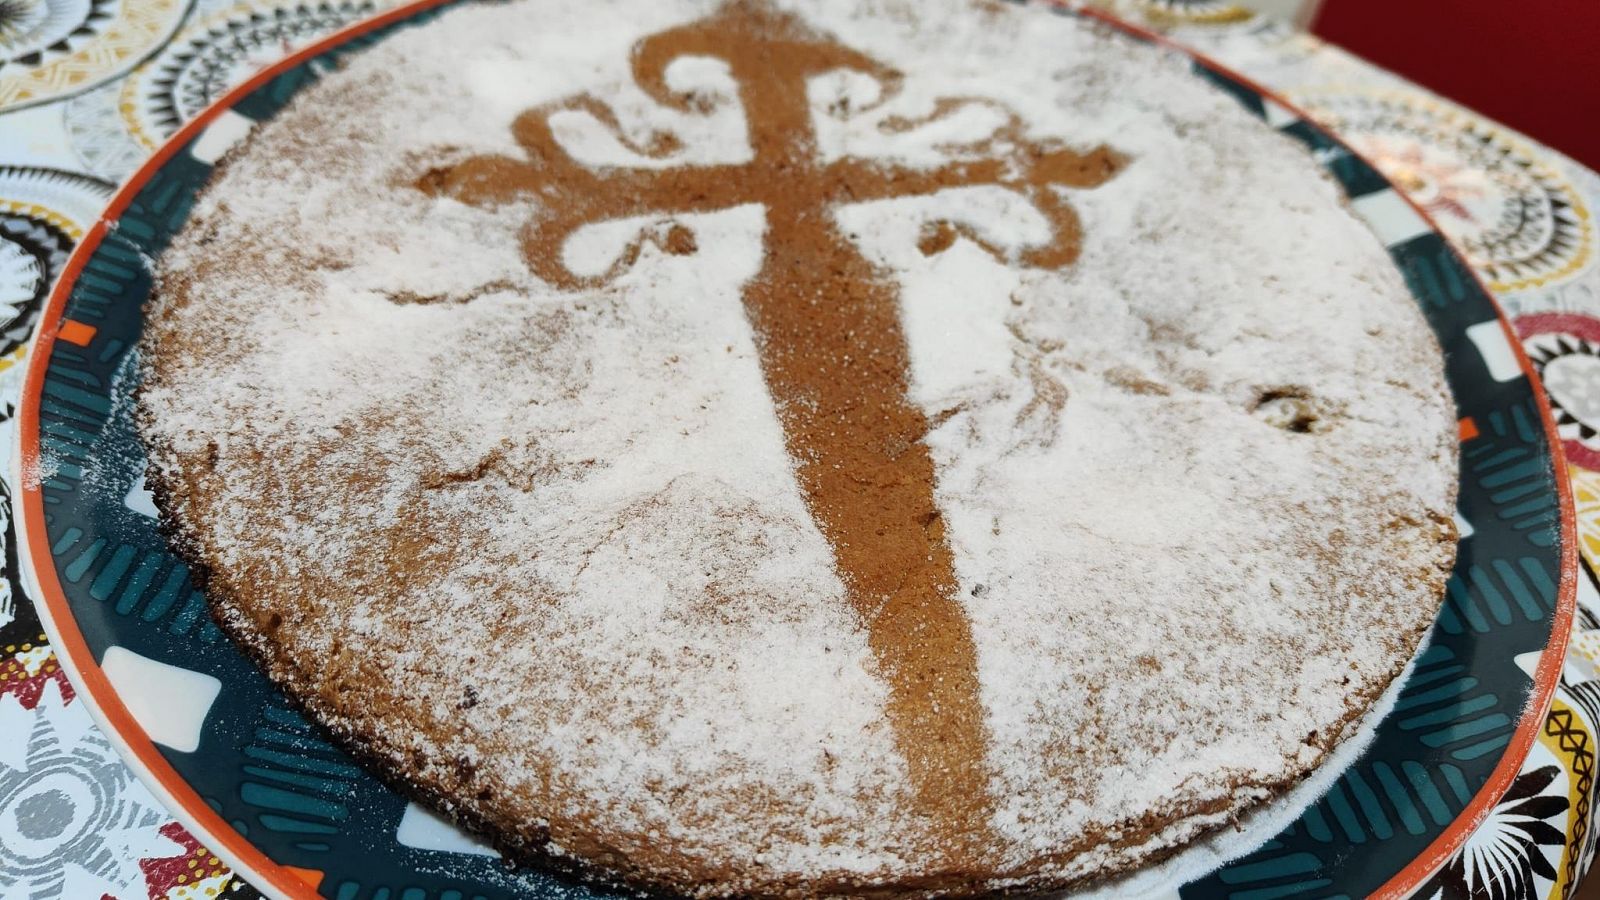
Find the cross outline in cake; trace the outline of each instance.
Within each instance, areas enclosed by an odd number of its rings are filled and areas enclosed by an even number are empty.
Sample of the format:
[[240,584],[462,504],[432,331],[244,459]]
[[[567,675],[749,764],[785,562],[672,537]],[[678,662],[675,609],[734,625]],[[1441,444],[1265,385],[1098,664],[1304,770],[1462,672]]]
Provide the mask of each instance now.
[[752,154],[748,162],[657,168],[586,165],[567,153],[550,122],[554,113],[575,112],[590,116],[632,151],[657,161],[681,148],[676,136],[658,133],[647,142],[628,141],[613,109],[594,95],[578,95],[519,114],[511,128],[526,157],[476,156],[421,177],[418,187],[477,205],[494,205],[511,196],[562,196],[523,230],[524,256],[534,275],[562,290],[601,287],[634,264],[646,240],[675,256],[699,251],[693,232],[680,223],[638,235],[599,276],[578,276],[562,260],[567,239],[584,226],[640,216],[667,218],[760,203],[767,214],[762,270],[743,286],[744,309],[755,333],[761,366],[808,509],[833,552],[838,571],[889,686],[888,716],[910,777],[915,812],[941,824],[953,858],[978,845],[991,809],[984,753],[987,744],[972,635],[960,602],[952,555],[934,493],[934,465],[924,437],[936,424],[908,398],[909,363],[896,286],[865,257],[831,214],[836,205],[930,195],[956,187],[999,186],[1024,196],[1049,224],[1051,240],[1013,252],[989,243],[970,225],[942,219],[926,222],[917,246],[926,256],[942,253],[962,236],[1003,261],[1048,269],[1065,268],[1079,255],[1080,221],[1060,189],[1097,187],[1119,174],[1128,159],[1103,145],[1084,152],[1057,141],[1030,139],[1021,116],[990,98],[942,98],[924,119],[886,117],[878,125],[886,133],[909,133],[978,105],[997,112],[1000,124],[981,140],[950,148],[946,162],[930,168],[897,166],[872,158],[823,159],[817,148],[809,86],[813,78],[845,71],[873,78],[881,89],[870,106],[828,110],[838,116],[861,114],[896,97],[904,75],[758,0],[732,0],[704,19],[644,37],[632,47],[633,81],[657,104],[684,113],[706,113],[705,98],[669,87],[665,70],[682,57],[709,57],[725,62],[738,89]]

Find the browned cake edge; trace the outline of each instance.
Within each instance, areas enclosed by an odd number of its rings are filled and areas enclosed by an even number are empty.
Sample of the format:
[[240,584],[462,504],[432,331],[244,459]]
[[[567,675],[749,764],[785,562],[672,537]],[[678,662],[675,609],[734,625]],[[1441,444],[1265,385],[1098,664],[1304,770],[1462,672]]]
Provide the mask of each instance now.
[[[1234,779],[1201,796],[1122,826],[1115,840],[1096,830],[1053,852],[990,871],[938,871],[885,883],[846,873],[827,878],[752,879],[754,867],[731,860],[712,866],[687,867],[670,853],[653,861],[633,858],[606,843],[592,823],[548,816],[549,811],[496,809],[494,789],[475,782],[470,764],[405,750],[361,704],[340,703],[336,687],[297,667],[271,636],[270,614],[252,613],[248,586],[234,583],[225,567],[214,564],[201,536],[184,522],[184,507],[193,492],[171,481],[150,452],[145,477],[171,550],[187,564],[216,624],[299,709],[327,730],[335,743],[400,793],[448,816],[454,823],[486,839],[512,863],[547,868],[587,883],[666,897],[900,898],[923,897],[962,898],[1044,892],[1084,887],[1154,865],[1177,854],[1206,833],[1215,832],[1306,779],[1355,728],[1369,709],[1407,667],[1436,616],[1430,615],[1401,636],[1405,650],[1384,677],[1346,697],[1346,711],[1333,728],[1304,742],[1316,755],[1294,775],[1268,780]],[[1456,557],[1457,533],[1452,519],[1438,518],[1439,544],[1445,551],[1437,566],[1419,573],[1437,610]],[[1097,845],[1123,851],[1113,864],[1094,874],[1066,877],[1040,873]],[[146,310],[184,297],[184,287],[158,275]],[[140,386],[161,367],[162,351],[145,337],[140,344]],[[248,152],[254,132],[218,161],[200,196],[215,188],[231,159]],[[146,424],[152,419],[136,387],[134,420],[142,442],[151,450]],[[1141,853],[1142,846],[1164,836],[1169,846]],[[1209,827],[1191,820],[1224,816]],[[534,815],[548,820],[542,827],[529,821]],[[552,838],[567,852],[551,851]],[[1456,494],[1452,483],[1449,509],[1454,507]],[[675,867],[676,879],[660,874]]]
[[[597,886],[632,889],[662,897],[739,895],[794,898],[860,897],[887,898],[934,897],[962,898],[1042,892],[1080,887],[1159,863],[1186,848],[1181,842],[1144,856],[1130,856],[1123,865],[1084,878],[1032,878],[1027,871],[952,873],[887,885],[842,878],[827,882],[789,881],[735,886],[717,874],[703,873],[691,883],[666,883],[651,875],[649,869],[600,845],[585,849],[580,823],[551,823],[551,828],[504,820],[487,807],[493,794],[468,782],[471,775],[448,760],[410,756],[366,720],[359,707],[341,706],[282,654],[262,621],[258,623],[225,575],[212,566],[202,546],[181,522],[181,495],[153,465],[145,475],[172,551],[188,564],[196,587],[204,594],[214,622],[298,708],[330,733],[334,743],[403,795],[440,812],[465,829],[484,838],[514,864],[542,867]],[[1197,816],[1227,815],[1226,821],[1199,831],[1189,841],[1235,822],[1249,810],[1285,792],[1308,776],[1341,741],[1409,663],[1409,656],[1396,665],[1382,683],[1352,695],[1337,728],[1309,743],[1317,752],[1317,760],[1298,776],[1265,782],[1238,780],[1228,783],[1214,799],[1194,801],[1161,817],[1151,815],[1125,830],[1114,846],[1133,849]],[[1103,843],[1100,835],[1089,834],[1063,852],[1029,862],[1035,870],[1057,858],[1075,856],[1083,845]],[[1431,619],[1404,637],[1413,653],[1432,624]],[[546,845],[555,832],[572,855],[552,854]],[[1449,568],[1430,579],[1442,601]],[[728,875],[738,871],[737,863],[729,862]]]

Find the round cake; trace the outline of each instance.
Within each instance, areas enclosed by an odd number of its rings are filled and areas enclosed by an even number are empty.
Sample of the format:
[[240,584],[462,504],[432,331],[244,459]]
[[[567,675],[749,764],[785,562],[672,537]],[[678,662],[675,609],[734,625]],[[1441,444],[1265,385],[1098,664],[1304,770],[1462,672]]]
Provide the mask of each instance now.
[[696,897],[931,896],[1070,886],[1156,861],[1304,779],[1403,668],[1433,618],[1454,556],[1455,424],[1436,343],[1386,252],[1307,153],[1193,74],[1186,58],[1042,6],[895,0],[540,0],[454,9],[350,59],[227,154],[160,268],[143,344],[139,419],[159,506],[224,626],[295,699],[385,775],[523,859],[551,861],[592,878]]

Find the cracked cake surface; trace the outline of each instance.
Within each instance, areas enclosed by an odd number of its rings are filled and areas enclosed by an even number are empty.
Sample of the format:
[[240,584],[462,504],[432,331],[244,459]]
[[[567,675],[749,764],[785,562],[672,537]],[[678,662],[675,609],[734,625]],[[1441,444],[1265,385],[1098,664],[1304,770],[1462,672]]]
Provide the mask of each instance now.
[[1388,255],[1306,153],[1193,75],[1185,58],[1037,6],[893,0],[534,0],[455,9],[350,58],[228,154],[164,257],[143,340],[139,422],[163,519],[200,574],[218,619],[301,704],[388,775],[522,857],[551,860],[594,877],[695,896],[949,895],[1072,885],[1156,860],[1303,779],[1401,670],[1432,621],[1454,555],[1455,429],[1439,349]]

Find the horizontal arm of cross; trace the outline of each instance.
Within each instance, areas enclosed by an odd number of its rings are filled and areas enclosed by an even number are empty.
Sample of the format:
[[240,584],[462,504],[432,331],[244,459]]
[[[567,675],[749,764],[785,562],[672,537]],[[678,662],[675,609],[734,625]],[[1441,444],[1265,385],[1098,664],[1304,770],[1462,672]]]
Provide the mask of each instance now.
[[[534,200],[540,209],[524,234],[526,257],[536,276],[569,287],[598,284],[610,276],[580,278],[563,263],[563,249],[573,233],[586,225],[639,216],[669,217],[725,209],[748,203],[812,210],[821,215],[837,204],[932,194],[949,188],[994,185],[1021,192],[1051,225],[1051,240],[1021,255],[1026,264],[1054,267],[1072,262],[1077,250],[1078,220],[1055,187],[1093,188],[1114,176],[1126,160],[1104,147],[1086,151],[1019,138],[1020,123],[1009,124],[991,140],[940,166],[919,168],[868,159],[846,158],[819,164],[810,141],[798,142],[740,164],[657,167],[649,161],[667,157],[675,147],[659,138],[644,144],[626,139],[609,111],[589,97],[578,97],[557,106],[531,110],[519,117],[512,129],[527,158],[476,156],[442,173],[430,189],[478,206]],[[578,162],[558,140],[550,123],[553,112],[576,109],[592,115],[645,161],[640,167],[591,167]]]
[[[575,188],[571,183],[553,183],[546,177],[532,178],[529,187],[538,192],[543,208],[540,215],[524,230],[524,254],[535,275],[548,282],[569,287],[601,284],[617,272],[617,266],[603,276],[584,278],[572,273],[563,262],[563,250],[570,235],[591,224],[639,216],[655,216],[665,219],[686,214],[717,211],[749,201],[740,194],[744,166],[713,166],[672,168],[663,170],[603,169],[590,173],[593,183]],[[634,244],[621,264],[630,264],[638,248]]]
[[893,166],[869,159],[845,158],[830,163],[823,177],[827,181],[841,185],[845,196],[856,202],[929,194],[943,189],[982,185],[995,185],[1022,190],[1055,186],[1073,188],[1094,188],[1111,179],[1125,163],[1122,157],[1104,146],[1086,152],[1064,147],[1029,143],[1017,146],[1006,155],[958,159],[930,168]]
[[[549,126],[549,109],[540,109],[520,116],[514,127],[515,136],[527,151],[525,160],[504,156],[475,156],[441,173],[428,188],[472,205],[493,206],[511,202],[532,201],[540,208],[524,233],[524,254],[535,275],[551,283],[573,288],[603,282],[606,277],[582,278],[571,272],[563,261],[563,249],[570,235],[586,225],[638,216],[671,216],[718,210],[749,201],[746,166],[590,167],[577,162],[558,142]],[[561,108],[586,108],[582,103],[568,103]]]
[[[1075,262],[1079,249],[1080,223],[1071,205],[1054,188],[1094,188],[1113,178],[1126,163],[1126,158],[1103,146],[1085,152],[1059,146],[1024,142],[1012,146],[1010,154],[954,160],[933,168],[891,167],[871,160],[843,159],[830,163],[824,178],[838,185],[842,200],[856,202],[925,195],[952,188],[991,185],[1012,189],[1024,195],[1045,219],[1050,229],[1051,239],[1018,255],[1021,263],[1042,268],[1058,268]],[[980,242],[988,250],[998,256],[996,249]]]

